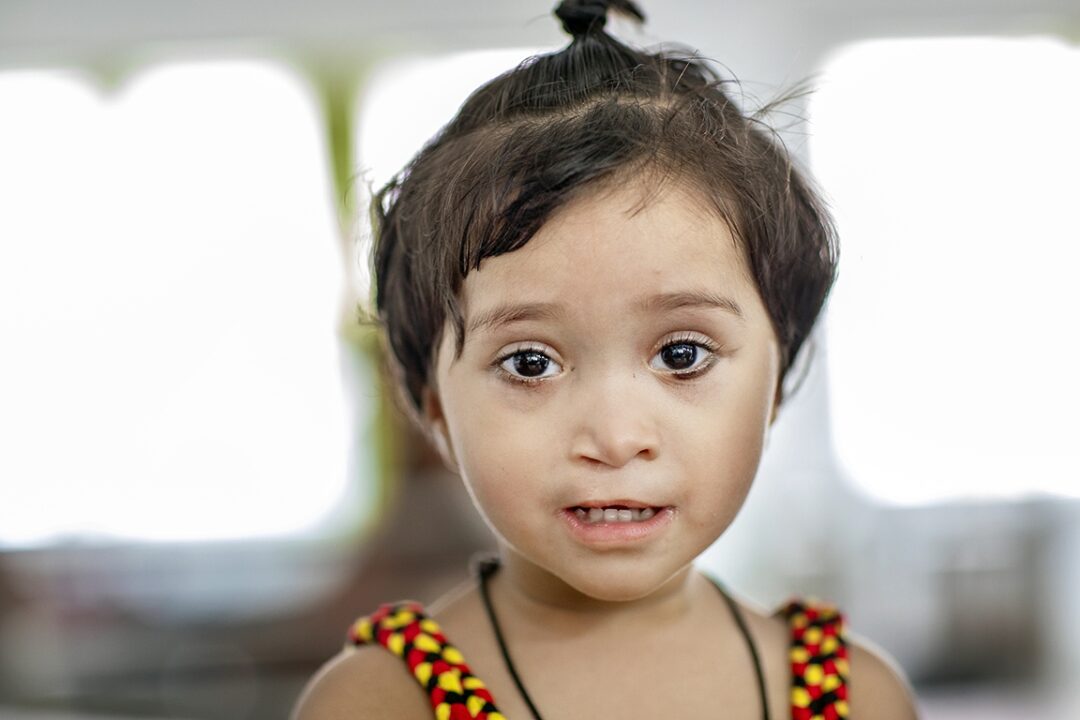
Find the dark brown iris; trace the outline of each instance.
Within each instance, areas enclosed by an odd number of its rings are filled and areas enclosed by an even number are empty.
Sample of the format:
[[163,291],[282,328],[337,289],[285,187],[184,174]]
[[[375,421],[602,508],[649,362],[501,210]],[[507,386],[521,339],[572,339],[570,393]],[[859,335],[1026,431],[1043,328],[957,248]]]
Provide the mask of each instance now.
[[679,343],[666,346],[661,351],[661,355],[663,360],[667,366],[673,369],[686,369],[692,367],[696,358],[697,352],[697,346],[687,343]]
[[517,354],[514,360],[515,370],[523,376],[528,377],[536,377],[542,375],[546,369],[550,361],[547,357],[540,353],[531,351]]

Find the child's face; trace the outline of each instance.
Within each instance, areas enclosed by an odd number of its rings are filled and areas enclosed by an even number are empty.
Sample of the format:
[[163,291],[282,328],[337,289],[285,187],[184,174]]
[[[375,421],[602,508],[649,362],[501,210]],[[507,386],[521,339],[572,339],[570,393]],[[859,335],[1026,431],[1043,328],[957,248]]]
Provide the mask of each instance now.
[[[460,297],[466,328],[499,308],[539,305],[544,307],[498,314],[506,322],[468,330],[462,356],[454,360],[453,329],[446,327],[435,367],[438,391],[428,393],[426,414],[449,462],[457,467],[476,505],[507,550],[507,562],[528,563],[545,576],[599,600],[631,600],[645,597],[686,566],[728,528],[751,487],[774,410],[779,366],[777,339],[754,282],[727,226],[688,193],[673,185],[633,215],[642,198],[641,184],[631,181],[584,195],[559,210],[521,250],[488,259],[465,278]],[[581,535],[573,508],[589,501],[628,500],[668,509],[653,520],[645,537],[606,539]],[[674,295],[692,293],[724,298],[738,308],[680,302]],[[530,386],[514,380],[540,378]]]

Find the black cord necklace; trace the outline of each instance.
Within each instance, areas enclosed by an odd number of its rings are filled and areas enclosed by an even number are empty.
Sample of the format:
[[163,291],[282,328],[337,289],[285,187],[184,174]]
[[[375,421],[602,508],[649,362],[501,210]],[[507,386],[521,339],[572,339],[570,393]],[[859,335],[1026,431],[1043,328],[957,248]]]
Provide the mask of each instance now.
[[[480,580],[479,587],[482,599],[498,645],[503,656],[505,665],[521,696],[536,720],[542,720],[540,714],[525,688],[512,661],[494,611],[488,591],[487,580],[500,568],[500,560],[498,556],[478,558],[476,565]],[[710,581],[716,586],[727,603],[749,647],[756,673],[758,687],[764,720],[769,720],[765,683],[758,653],[738,606],[716,579],[709,576]]]
[[539,712],[525,689],[521,680],[511,659],[504,639],[490,600],[487,585],[488,578],[500,568],[500,562],[497,556],[479,560],[480,589],[483,602],[508,671],[518,689],[520,694],[536,720],[542,720]]

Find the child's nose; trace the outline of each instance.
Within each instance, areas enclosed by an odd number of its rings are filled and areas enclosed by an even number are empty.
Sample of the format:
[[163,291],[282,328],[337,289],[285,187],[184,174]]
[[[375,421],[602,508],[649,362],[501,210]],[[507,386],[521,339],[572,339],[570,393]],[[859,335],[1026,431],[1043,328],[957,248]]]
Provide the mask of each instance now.
[[655,414],[650,410],[648,399],[638,385],[642,374],[639,370],[635,375],[627,377],[612,372],[588,388],[577,388],[574,411],[572,452],[575,459],[584,459],[614,467],[622,467],[635,458],[654,459],[659,451],[659,435]]

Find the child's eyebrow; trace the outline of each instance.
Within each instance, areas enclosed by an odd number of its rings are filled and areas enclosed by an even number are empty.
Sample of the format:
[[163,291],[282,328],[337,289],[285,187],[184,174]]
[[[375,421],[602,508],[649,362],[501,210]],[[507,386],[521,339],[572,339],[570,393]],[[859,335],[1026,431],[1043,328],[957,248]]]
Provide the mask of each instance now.
[[[706,290],[692,290],[687,291],[655,294],[638,299],[634,305],[638,311],[647,313],[668,312],[686,308],[703,307],[723,310],[733,315],[741,321],[746,320],[741,306],[734,299]],[[493,330],[504,325],[530,320],[560,320],[567,314],[563,305],[557,303],[539,302],[535,303],[504,304],[496,306],[479,314],[468,322],[465,335]]]
[[469,322],[466,328],[466,336],[473,333],[493,330],[503,325],[529,320],[557,320],[562,318],[564,314],[562,306],[556,303],[525,303],[521,304],[507,304],[499,305],[479,314]]
[[654,294],[640,299],[636,305],[637,309],[644,312],[668,312],[684,308],[697,307],[716,308],[726,311],[735,316],[741,321],[746,320],[740,305],[733,299],[709,290],[690,290],[678,292]]

